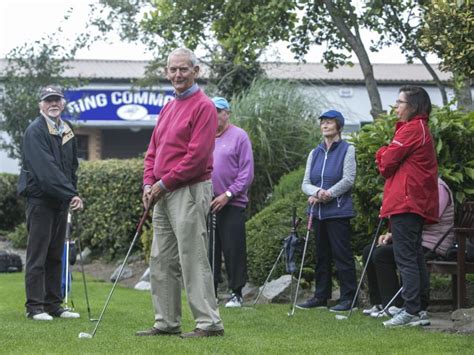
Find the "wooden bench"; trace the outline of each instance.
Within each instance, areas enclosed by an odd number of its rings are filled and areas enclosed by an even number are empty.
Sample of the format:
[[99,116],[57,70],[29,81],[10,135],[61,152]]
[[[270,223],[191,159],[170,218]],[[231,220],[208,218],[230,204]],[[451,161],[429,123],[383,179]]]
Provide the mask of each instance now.
[[468,201],[463,203],[458,221],[453,229],[458,246],[457,256],[457,260],[453,261],[445,261],[431,260],[427,262],[428,272],[433,273],[448,274],[452,275],[452,301],[453,309],[466,308],[468,304],[466,285],[466,274],[474,274],[474,262],[470,262],[466,261],[466,246],[468,238],[471,238],[471,241],[474,242],[474,201]]

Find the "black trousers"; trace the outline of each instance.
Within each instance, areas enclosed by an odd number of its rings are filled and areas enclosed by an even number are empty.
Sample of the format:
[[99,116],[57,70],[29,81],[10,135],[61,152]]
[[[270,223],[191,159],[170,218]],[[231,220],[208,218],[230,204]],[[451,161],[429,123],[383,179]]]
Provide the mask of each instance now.
[[[397,269],[394,257],[393,248],[392,244],[379,246],[374,248],[371,259],[368,262],[367,267],[367,271],[369,290],[369,296],[371,304],[376,305],[381,303],[384,308],[401,287],[397,273]],[[368,254],[370,253],[371,243],[363,249],[363,257],[364,263],[367,263]],[[399,294],[392,304],[392,305],[401,308],[403,305],[403,299]]]
[[[212,237],[210,240],[209,256],[211,266],[214,265],[214,283],[216,291],[221,275],[222,254],[223,252],[228,279],[228,287],[235,293],[241,295],[241,291],[247,280],[247,261],[246,242],[245,219],[245,209],[240,207],[230,205],[226,205],[223,209],[216,214],[215,243]],[[214,264],[211,257],[214,256]]]
[[349,218],[340,218],[321,220],[313,218],[313,228],[315,236],[316,253],[315,254],[316,259],[315,278],[316,283],[315,298],[326,300],[331,298],[332,290],[332,261],[334,261],[337,270],[340,289],[340,301],[352,300],[357,290],[355,265],[350,242],[351,236],[350,222]]
[[402,279],[403,288],[402,295],[404,302],[404,306],[409,314],[415,315],[421,310],[426,309],[427,305],[422,305],[421,298],[421,291],[428,293],[422,298],[429,299],[429,277],[426,267],[422,245],[422,231],[424,222],[422,217],[417,214],[409,213],[395,215],[390,217],[393,245],[394,257]]
[[61,287],[62,267],[62,257],[64,245],[67,222],[67,209],[55,209],[42,205],[37,205],[28,203],[26,212],[28,235],[25,272],[26,306],[27,313],[54,312],[60,308],[62,301]]

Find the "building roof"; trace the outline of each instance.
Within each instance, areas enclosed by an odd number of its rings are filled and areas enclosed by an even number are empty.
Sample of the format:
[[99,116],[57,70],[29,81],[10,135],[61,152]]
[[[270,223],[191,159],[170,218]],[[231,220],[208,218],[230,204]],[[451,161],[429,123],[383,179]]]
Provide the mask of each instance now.
[[[352,66],[346,65],[329,72],[322,63],[264,63],[263,67],[270,79],[288,79],[302,81],[322,81],[326,83],[343,83],[364,84],[364,79],[359,63]],[[143,78],[148,61],[110,60],[75,60],[70,63],[70,68],[65,71],[65,77],[82,78],[101,81],[125,81]],[[417,83],[422,84],[432,83],[431,75],[422,64],[372,64],[374,69],[374,75],[378,83],[383,84]],[[452,80],[452,74],[448,72],[441,72],[436,64],[433,64],[434,69],[442,81],[446,82]],[[7,65],[6,59],[0,59],[0,79]],[[204,79],[209,75],[204,71]]]

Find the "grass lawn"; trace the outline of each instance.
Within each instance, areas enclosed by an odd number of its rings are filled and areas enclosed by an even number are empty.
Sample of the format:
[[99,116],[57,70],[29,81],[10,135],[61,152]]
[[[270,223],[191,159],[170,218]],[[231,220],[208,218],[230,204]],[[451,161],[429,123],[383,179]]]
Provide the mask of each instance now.
[[[355,312],[350,320],[340,321],[335,319],[334,314],[324,310],[308,311],[297,310],[294,317],[287,317],[288,305],[260,305],[255,308],[230,309],[220,308],[225,326],[225,336],[221,338],[191,339],[184,340],[177,337],[134,337],[134,331],[148,328],[153,325],[152,307],[149,293],[118,287],[115,292],[94,339],[78,339],[79,332],[92,332],[95,323],[88,321],[80,273],[74,276],[72,297],[82,318],[74,320],[55,319],[52,323],[28,320],[24,314],[24,297],[23,274],[0,274],[0,354],[87,354],[92,353],[129,354],[134,353],[187,354],[282,354],[349,353],[422,353],[426,354],[445,353],[472,354],[474,350],[474,337],[439,333],[429,333],[417,328],[384,329],[379,320],[371,319]],[[93,317],[98,317],[112,284],[89,280],[88,288]],[[190,331],[195,327],[187,304],[183,304],[183,331]]]

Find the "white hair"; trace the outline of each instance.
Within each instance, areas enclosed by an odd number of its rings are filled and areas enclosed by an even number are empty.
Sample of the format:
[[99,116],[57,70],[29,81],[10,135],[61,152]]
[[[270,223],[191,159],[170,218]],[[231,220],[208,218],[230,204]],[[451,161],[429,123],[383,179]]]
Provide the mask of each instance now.
[[198,64],[198,60],[194,52],[189,49],[184,47],[181,47],[174,50],[168,55],[167,64],[169,67],[170,60],[172,56],[177,55],[184,55],[188,56],[191,63],[193,67],[197,65]]

